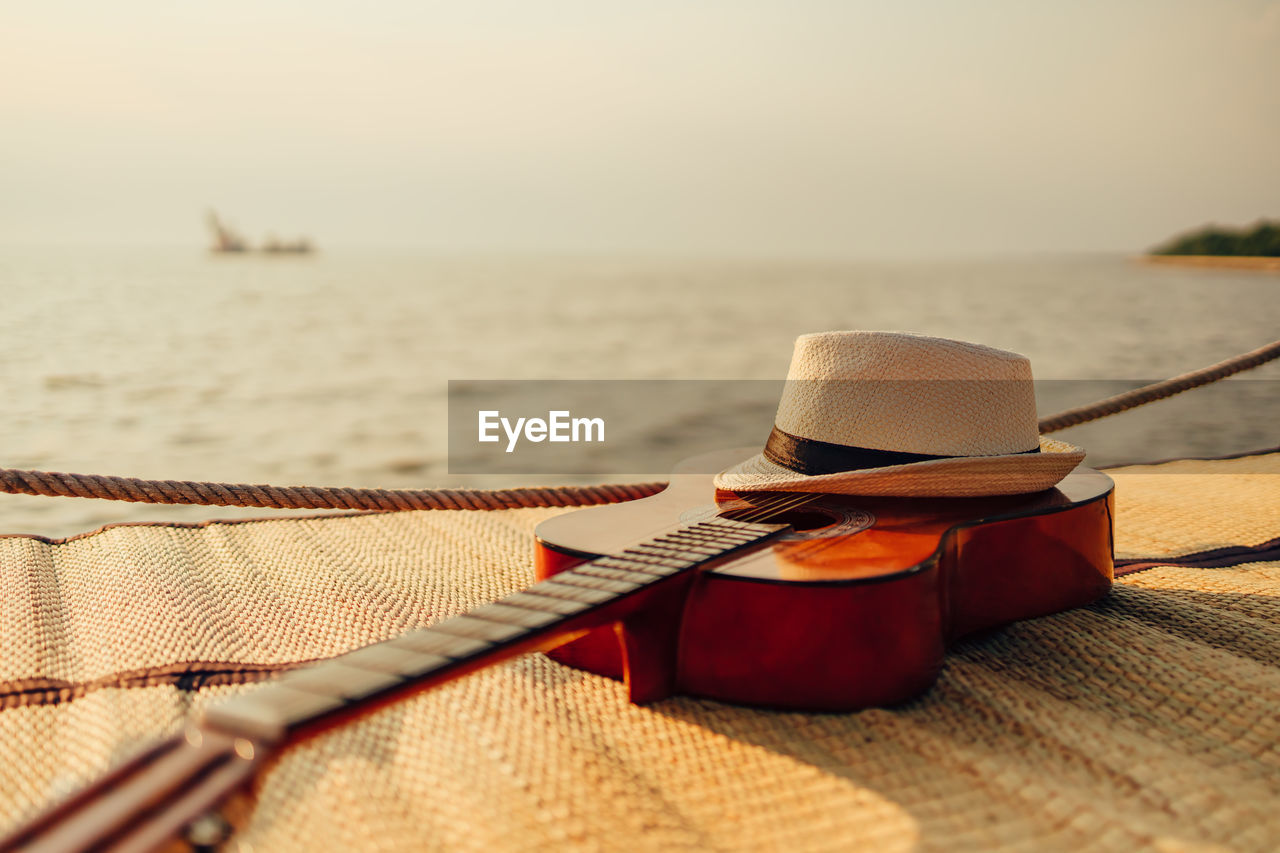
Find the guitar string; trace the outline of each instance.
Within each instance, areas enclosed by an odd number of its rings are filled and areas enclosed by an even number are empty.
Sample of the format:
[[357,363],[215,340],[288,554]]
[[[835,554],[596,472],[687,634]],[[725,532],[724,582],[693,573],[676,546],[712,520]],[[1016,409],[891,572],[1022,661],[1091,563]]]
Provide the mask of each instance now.
[[768,518],[776,518],[788,511],[816,499],[817,495],[801,495],[787,494],[742,510],[730,510],[724,514],[727,517],[747,523],[767,523]]
[[[791,501],[792,495],[785,495],[779,498],[771,505],[766,505],[763,512],[755,514],[751,519],[744,518],[739,520],[761,522],[772,513],[781,514],[813,502],[825,496],[821,493],[813,493],[799,496],[797,500]],[[792,559],[798,559],[811,558],[835,545],[836,539],[817,538],[812,540],[792,543]]]

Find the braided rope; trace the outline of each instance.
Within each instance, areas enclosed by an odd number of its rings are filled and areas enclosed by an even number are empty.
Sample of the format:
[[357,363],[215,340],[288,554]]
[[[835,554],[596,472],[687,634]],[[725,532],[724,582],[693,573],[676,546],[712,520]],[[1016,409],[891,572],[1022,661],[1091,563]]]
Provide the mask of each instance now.
[[136,478],[8,469],[0,469],[0,492],[34,495],[78,497],[167,504],[185,504],[300,509],[382,510],[460,509],[487,510],[526,507],[563,507],[622,502],[653,495],[666,486],[660,483],[484,490],[474,489],[396,490],[391,489],[263,485],[140,479]]
[[1039,429],[1041,434],[1057,431],[1121,412],[1223,379],[1236,373],[1256,367],[1280,357],[1280,340],[1207,367],[1127,392],[1087,405],[1067,410],[1040,420]]
[[[487,490],[471,489],[409,490],[360,488],[263,485],[161,480],[0,468],[0,492],[45,496],[65,496],[166,504],[190,504],[293,509],[378,510],[464,509],[485,510],[525,507],[566,507],[620,502],[645,497],[661,491],[667,484],[658,482],[632,484]],[[1217,364],[1042,419],[1038,427],[1042,434],[1064,429],[1186,391],[1280,358],[1280,340]]]

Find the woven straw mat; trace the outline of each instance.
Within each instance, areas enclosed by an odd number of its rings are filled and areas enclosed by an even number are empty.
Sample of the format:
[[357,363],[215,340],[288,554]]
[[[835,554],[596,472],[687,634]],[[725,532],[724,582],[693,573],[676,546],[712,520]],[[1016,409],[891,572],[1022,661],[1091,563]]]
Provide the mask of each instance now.
[[[259,781],[252,818],[234,840],[250,850],[914,850],[919,849],[1274,850],[1280,846],[1280,461],[1280,454],[1117,469],[1117,556],[1139,561],[1101,604],[1020,624],[952,649],[937,687],[905,706],[846,714],[783,714],[679,697],[641,708],[628,704],[621,685],[529,655],[403,702],[294,748]],[[191,710],[259,686],[281,667],[335,655],[419,627],[531,583],[532,527],[561,509],[491,512],[406,512],[232,523],[118,526],[58,543],[25,536],[0,538],[0,827],[5,832],[154,739],[176,731]]]

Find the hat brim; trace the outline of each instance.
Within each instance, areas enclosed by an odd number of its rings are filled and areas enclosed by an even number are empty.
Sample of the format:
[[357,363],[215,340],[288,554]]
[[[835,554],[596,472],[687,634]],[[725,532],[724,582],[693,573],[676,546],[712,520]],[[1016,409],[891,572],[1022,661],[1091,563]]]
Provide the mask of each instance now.
[[764,491],[816,492],[871,496],[928,497],[970,497],[1038,492],[1053,487],[1085,458],[1083,449],[1062,441],[1040,437],[1040,452],[993,456],[957,457],[906,464],[817,475],[804,475],[779,465],[759,454],[718,474],[715,478],[716,488],[735,492]]

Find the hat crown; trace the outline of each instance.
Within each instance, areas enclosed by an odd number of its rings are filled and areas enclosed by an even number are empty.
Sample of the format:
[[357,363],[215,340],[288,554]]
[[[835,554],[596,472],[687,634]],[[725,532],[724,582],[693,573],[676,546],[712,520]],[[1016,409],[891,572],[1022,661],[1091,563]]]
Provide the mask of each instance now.
[[989,456],[1025,452],[1038,446],[1038,425],[1030,360],[1019,354],[972,343],[899,332],[846,331],[811,334],[798,337],[775,423],[776,427],[796,437],[855,447],[945,456]]

